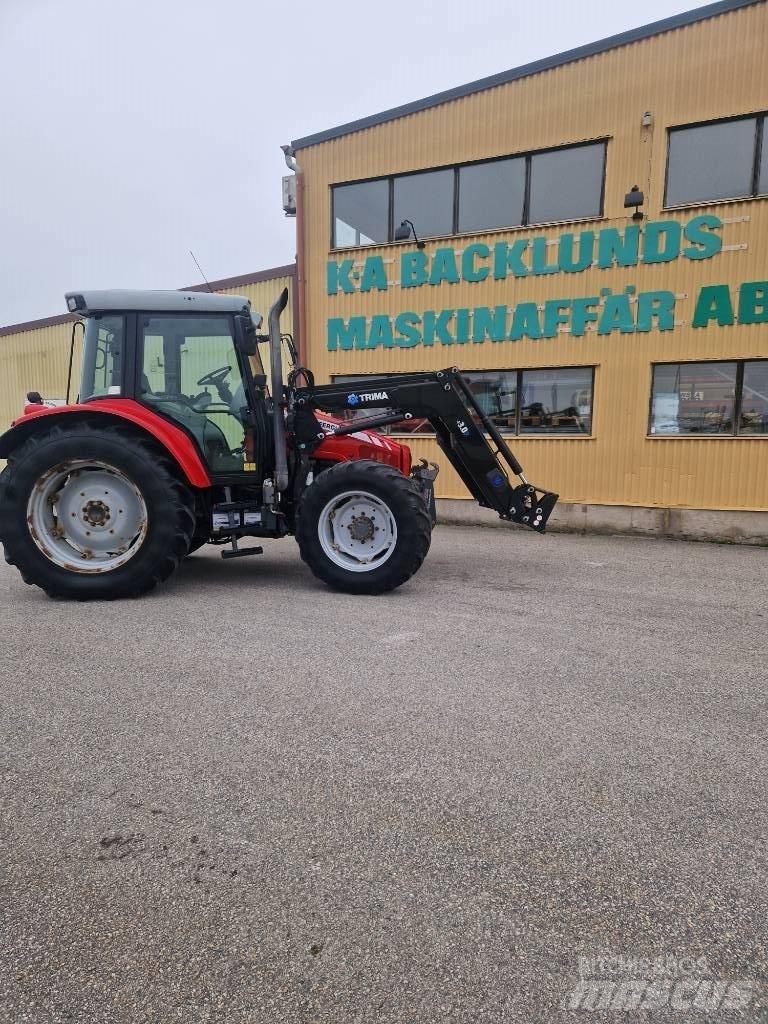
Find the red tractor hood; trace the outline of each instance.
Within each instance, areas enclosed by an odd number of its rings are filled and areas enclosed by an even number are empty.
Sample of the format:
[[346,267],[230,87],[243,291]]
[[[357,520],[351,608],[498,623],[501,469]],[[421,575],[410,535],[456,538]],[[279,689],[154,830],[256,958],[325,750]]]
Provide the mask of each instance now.
[[364,459],[378,461],[392,466],[408,476],[411,469],[411,453],[409,448],[373,430],[361,430],[351,434],[335,436],[336,429],[348,424],[324,413],[316,413],[316,418],[327,436],[313,452],[313,457],[318,459],[337,462]]

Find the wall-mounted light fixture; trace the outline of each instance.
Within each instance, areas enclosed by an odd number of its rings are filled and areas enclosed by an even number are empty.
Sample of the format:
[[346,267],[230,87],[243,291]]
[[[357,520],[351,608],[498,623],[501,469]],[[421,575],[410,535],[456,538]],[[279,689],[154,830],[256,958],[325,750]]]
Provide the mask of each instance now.
[[633,185],[630,191],[625,195],[624,204],[624,208],[634,208],[634,212],[632,216],[633,220],[638,221],[642,220],[644,216],[643,212],[639,208],[644,204],[644,195],[637,185]]
[[395,230],[394,241],[404,241],[409,239],[412,233],[418,249],[425,249],[425,243],[419,239],[412,221],[408,220],[403,220],[399,226]]

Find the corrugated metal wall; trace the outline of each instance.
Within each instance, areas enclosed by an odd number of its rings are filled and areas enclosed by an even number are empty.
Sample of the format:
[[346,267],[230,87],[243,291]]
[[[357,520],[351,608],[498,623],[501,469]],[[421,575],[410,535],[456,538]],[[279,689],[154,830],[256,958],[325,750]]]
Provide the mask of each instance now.
[[[19,332],[0,334],[0,432],[6,429],[11,422],[20,415],[28,391],[37,390],[47,399],[65,399],[72,322],[66,322],[37,328],[32,323]],[[285,275],[230,287],[219,287],[214,283],[215,290],[220,293],[241,295],[251,300],[252,310],[262,312],[266,324],[268,309],[285,286],[293,296],[293,277]],[[77,395],[80,367],[81,331],[77,328],[72,391],[73,396]],[[280,322],[285,332],[293,333],[293,302],[291,300]]]
[[[596,365],[593,437],[514,438],[513,445],[531,479],[561,493],[564,501],[728,509],[768,509],[768,437],[717,438],[647,437],[651,363],[658,361],[768,357],[768,325],[690,328],[694,298],[703,285],[768,279],[768,201],[760,199],[698,207],[684,212],[662,213],[668,126],[768,109],[768,77],[764,65],[768,40],[768,7],[758,4],[300,151],[298,158],[304,172],[307,359],[320,382],[334,375],[432,369],[456,363],[465,369]],[[674,217],[683,221],[709,211],[724,219],[722,252],[711,259],[494,282],[447,284],[402,291],[397,284],[384,293],[326,295],[326,260],[382,254],[394,280],[402,246],[330,251],[330,186],[334,183],[516,153],[608,136],[605,218],[573,230],[628,225],[623,196],[635,183],[646,192],[645,215],[650,219]],[[629,282],[640,290],[669,289],[678,295],[675,330],[662,333],[573,337],[446,347],[327,352],[327,318],[515,303],[622,290]],[[459,252],[466,244],[546,235],[553,241],[568,228],[521,228],[428,243],[427,251],[453,243]],[[411,439],[414,454],[443,463],[439,493],[447,498],[467,496],[430,439]],[[645,111],[652,112],[652,128],[640,126]]]

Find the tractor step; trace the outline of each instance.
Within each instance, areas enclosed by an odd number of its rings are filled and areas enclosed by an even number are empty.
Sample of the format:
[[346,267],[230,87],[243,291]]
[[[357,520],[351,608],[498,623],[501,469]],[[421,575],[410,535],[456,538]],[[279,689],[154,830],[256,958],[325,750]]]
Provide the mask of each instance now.
[[230,550],[222,551],[220,556],[224,559],[228,559],[253,555],[262,554],[264,549],[260,546],[243,549],[237,548]]

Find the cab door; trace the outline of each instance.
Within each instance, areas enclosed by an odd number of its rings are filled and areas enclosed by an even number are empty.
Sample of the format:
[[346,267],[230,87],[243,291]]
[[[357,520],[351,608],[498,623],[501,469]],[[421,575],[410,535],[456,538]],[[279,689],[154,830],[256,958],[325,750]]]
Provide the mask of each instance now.
[[151,313],[139,315],[140,360],[137,387],[137,399],[160,414],[174,421],[193,436],[213,477],[255,473],[257,469],[248,453],[253,449],[249,412],[250,372],[235,343],[233,316],[212,314],[193,316]]

